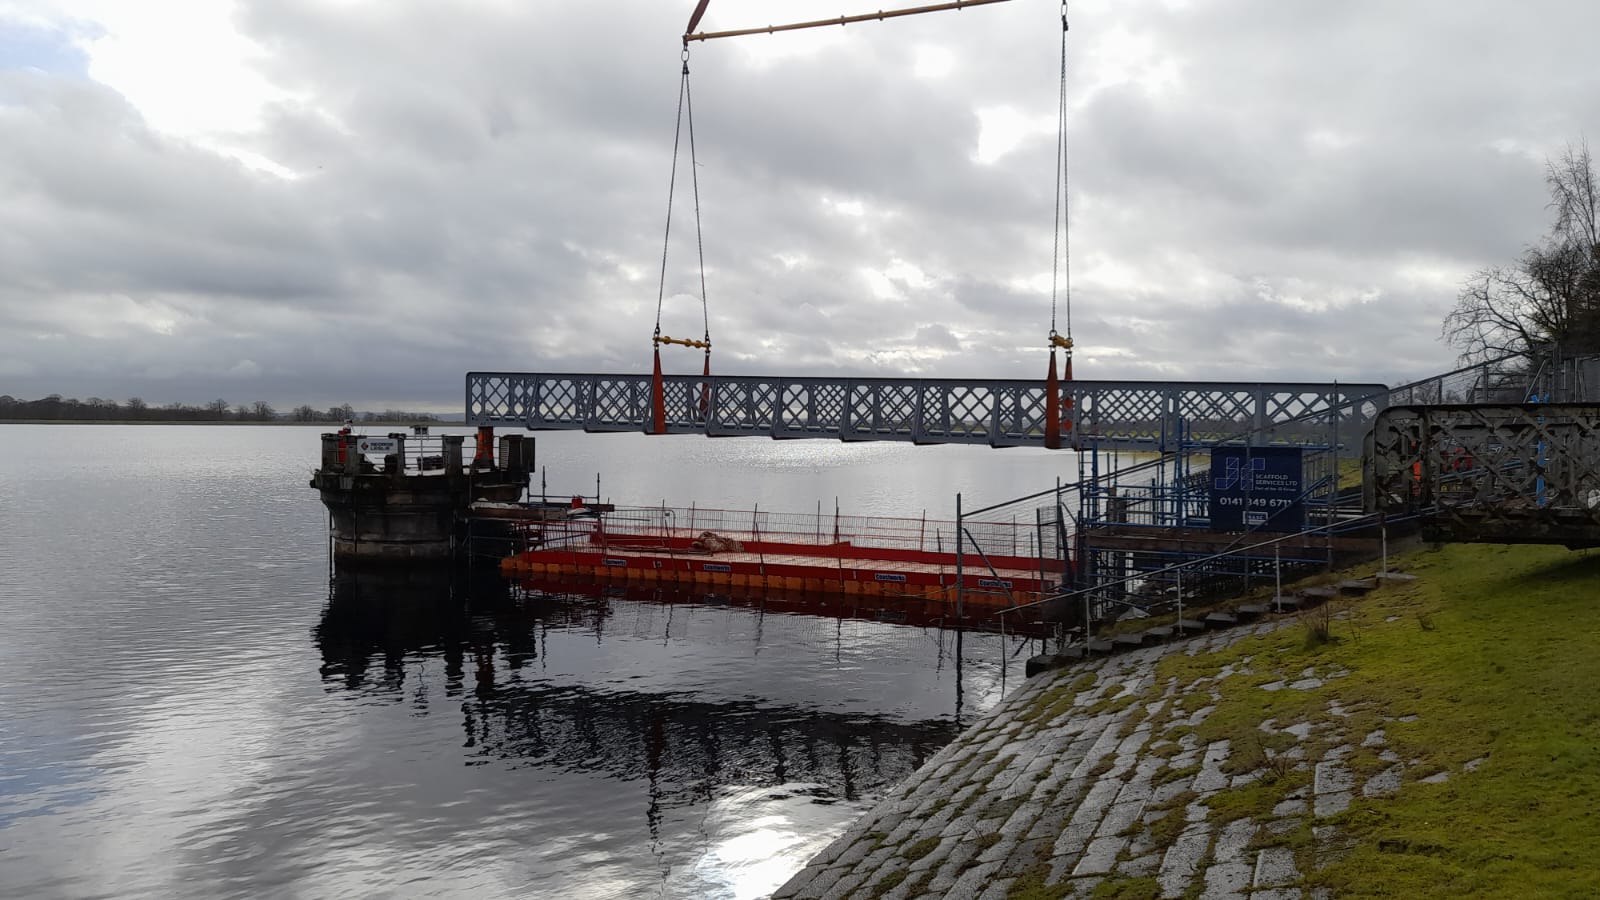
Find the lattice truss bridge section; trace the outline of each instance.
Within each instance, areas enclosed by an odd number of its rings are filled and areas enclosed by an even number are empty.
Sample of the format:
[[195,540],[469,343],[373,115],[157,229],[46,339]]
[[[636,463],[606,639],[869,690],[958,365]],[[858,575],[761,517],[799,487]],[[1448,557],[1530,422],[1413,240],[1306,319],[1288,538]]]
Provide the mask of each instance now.
[[[665,433],[735,436],[977,444],[997,447],[1045,445],[1047,390],[1036,380],[868,378],[682,375],[665,377]],[[1320,446],[1329,444],[1328,426],[1357,437],[1369,428],[1389,389],[1381,384],[1110,381],[1072,381],[1061,386],[1063,447],[1167,451],[1234,440],[1241,435]],[[654,431],[650,375],[475,373],[466,375],[465,417],[468,424],[596,432]],[[1284,428],[1319,416],[1327,421],[1298,432]]]

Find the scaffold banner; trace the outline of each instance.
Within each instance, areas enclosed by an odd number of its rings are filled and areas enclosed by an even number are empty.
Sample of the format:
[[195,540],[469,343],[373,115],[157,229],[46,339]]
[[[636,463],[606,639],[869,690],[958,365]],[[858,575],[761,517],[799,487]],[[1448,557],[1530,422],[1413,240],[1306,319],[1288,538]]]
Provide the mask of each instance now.
[[1240,447],[1213,447],[1211,454],[1210,522],[1213,530],[1225,531],[1299,532],[1304,526],[1302,451],[1297,447]]

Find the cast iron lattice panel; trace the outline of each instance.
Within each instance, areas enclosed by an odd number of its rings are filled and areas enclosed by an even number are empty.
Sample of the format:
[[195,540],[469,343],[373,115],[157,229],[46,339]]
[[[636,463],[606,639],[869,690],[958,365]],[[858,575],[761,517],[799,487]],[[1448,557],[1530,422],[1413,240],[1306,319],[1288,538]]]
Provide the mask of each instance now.
[[[703,433],[706,429],[706,423],[711,406],[710,385],[704,378],[691,376],[671,376],[664,379],[664,407],[666,415],[666,433]],[[637,419],[641,424],[633,428],[642,428],[649,415],[649,384],[646,378],[639,386]]]
[[851,385],[849,402],[850,412],[850,427],[841,436],[847,440],[885,440],[910,441],[916,438],[921,416],[918,386],[915,382],[884,382],[875,380],[870,382],[856,382]]
[[845,419],[848,383],[844,381],[785,380],[780,392],[779,418],[772,423],[772,434],[776,437],[837,437]]
[[1209,390],[1203,387],[1180,390],[1177,397],[1181,410],[1187,414],[1183,427],[1192,439],[1206,441],[1221,440],[1259,427],[1257,416],[1264,408],[1265,390],[1246,391],[1234,390]]
[[[1029,442],[1032,435],[1043,435],[1045,427],[1047,395],[1045,391],[1035,391],[1014,385],[1002,384],[996,386],[995,391],[1009,413],[1008,426],[1002,429],[1001,436],[1004,440],[996,444],[1004,446],[1014,446]],[[1069,403],[1073,393],[1070,389],[1063,392],[1061,413],[1064,431],[1069,432],[1073,430],[1076,411]]]
[[1377,510],[1398,514],[1419,513],[1429,534],[1440,540],[1600,545],[1600,403],[1405,406],[1390,408],[1378,415],[1368,451],[1372,458],[1372,501]]
[[1170,438],[1167,432],[1171,417],[1171,397],[1157,387],[1115,386],[1095,388],[1079,382],[1072,385],[1077,396],[1075,407],[1080,412],[1078,425],[1086,440],[1092,437],[1102,448],[1123,445],[1147,448],[1164,446]]
[[525,418],[536,418],[554,423],[561,423],[568,427],[582,427],[589,399],[585,396],[588,383],[573,379],[554,379],[541,383],[536,383],[528,389],[528,393],[535,400],[524,414]]
[[717,383],[714,398],[706,428],[708,434],[719,436],[756,435],[770,435],[777,419],[778,401],[782,388],[779,381],[762,379],[724,379]]
[[1289,392],[1272,395],[1267,402],[1267,417],[1275,421],[1280,421],[1325,412],[1329,409],[1323,394],[1315,392]]
[[935,415],[924,417],[921,440],[925,442],[975,443],[988,443],[995,432],[994,423],[1001,407],[996,390],[989,385],[930,385],[923,390],[923,409],[935,411]]
[[624,430],[622,424],[636,418],[640,400],[638,389],[640,385],[638,379],[609,377],[600,377],[592,381],[592,398],[584,417],[585,428],[589,430]]
[[[1044,444],[1045,390],[1039,381],[956,379],[832,378],[674,375],[664,378],[667,432],[725,435],[765,434],[780,438],[809,437],[1019,446]],[[1092,441],[1105,448],[1177,449],[1180,433],[1190,448],[1237,439],[1250,430],[1273,442],[1327,447],[1331,423],[1337,423],[1343,445],[1359,434],[1369,413],[1351,414],[1351,408],[1374,412],[1386,403],[1383,385],[1074,381],[1062,386],[1063,446]],[[651,423],[649,375],[470,373],[466,379],[466,420],[469,424],[521,426],[533,430],[646,431]],[[1279,428],[1289,418],[1309,414],[1315,419]],[[1346,403],[1336,415],[1314,416]]]

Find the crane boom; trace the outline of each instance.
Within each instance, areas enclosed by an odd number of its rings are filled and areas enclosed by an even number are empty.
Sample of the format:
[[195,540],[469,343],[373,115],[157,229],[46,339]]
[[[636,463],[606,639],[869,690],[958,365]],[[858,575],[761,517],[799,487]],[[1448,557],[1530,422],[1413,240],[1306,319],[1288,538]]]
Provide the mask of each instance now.
[[786,24],[712,32],[695,32],[710,0],[699,0],[691,16],[683,38],[685,46],[690,42],[763,33],[772,33],[833,25],[844,25],[863,21],[878,20],[938,11],[957,10],[962,8],[1004,2],[1009,0],[959,0],[923,6],[851,15],[843,15],[834,18]]
[[699,0],[692,13],[685,31],[685,43],[688,39],[687,35],[694,32],[705,12],[710,0]]

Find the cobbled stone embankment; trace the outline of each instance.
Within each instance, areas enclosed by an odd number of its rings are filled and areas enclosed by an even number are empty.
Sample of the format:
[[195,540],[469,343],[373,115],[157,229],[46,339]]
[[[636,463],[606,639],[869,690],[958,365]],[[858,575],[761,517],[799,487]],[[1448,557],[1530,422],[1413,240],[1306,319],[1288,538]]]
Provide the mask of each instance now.
[[[1174,675],[1157,684],[1158,665],[1167,654],[1208,654],[1296,622],[1286,618],[1079,663],[1032,678],[861,818],[773,895],[777,898],[943,898],[995,900],[1017,894],[1088,897],[1106,880],[1165,897],[1313,900],[1327,895],[1303,877],[1348,849],[1329,821],[1359,796],[1382,797],[1398,790],[1409,765],[1385,747],[1382,727],[1370,728],[1371,716],[1354,718],[1325,687],[1345,673],[1336,667],[1313,667],[1265,680],[1271,668],[1254,669],[1249,655],[1187,680]],[[1201,742],[1199,727],[1223,700],[1217,685],[1239,675],[1255,679],[1251,690],[1299,692],[1317,711],[1296,722],[1262,721],[1245,739]],[[1388,767],[1367,775],[1379,761]]]

